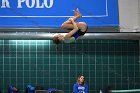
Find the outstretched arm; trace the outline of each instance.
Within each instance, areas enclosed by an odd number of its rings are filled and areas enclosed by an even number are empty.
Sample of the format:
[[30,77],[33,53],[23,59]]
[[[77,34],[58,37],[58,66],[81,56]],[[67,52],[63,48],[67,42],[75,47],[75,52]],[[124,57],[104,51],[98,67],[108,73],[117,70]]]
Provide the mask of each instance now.
[[70,19],[71,21],[73,26],[73,30],[71,30],[67,35],[66,33],[65,37],[70,38],[76,31],[77,33],[78,28],[76,24],[72,18]]

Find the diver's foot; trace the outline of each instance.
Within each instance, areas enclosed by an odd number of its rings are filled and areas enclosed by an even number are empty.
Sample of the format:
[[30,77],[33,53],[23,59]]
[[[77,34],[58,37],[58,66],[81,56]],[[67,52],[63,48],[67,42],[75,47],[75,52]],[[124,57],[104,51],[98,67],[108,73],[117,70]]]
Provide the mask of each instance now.
[[76,10],[73,10],[74,16],[77,16],[78,14]]
[[82,15],[77,7],[76,12],[76,13],[79,18],[83,16]]

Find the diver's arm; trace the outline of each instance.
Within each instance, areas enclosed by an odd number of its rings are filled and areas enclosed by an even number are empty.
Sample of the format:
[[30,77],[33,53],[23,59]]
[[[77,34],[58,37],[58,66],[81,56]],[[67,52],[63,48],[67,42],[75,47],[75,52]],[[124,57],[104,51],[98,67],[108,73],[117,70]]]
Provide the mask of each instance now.
[[76,31],[77,33],[78,28],[76,24],[73,19],[70,19],[73,25],[73,30],[71,30],[67,35],[66,33],[65,37],[70,38]]

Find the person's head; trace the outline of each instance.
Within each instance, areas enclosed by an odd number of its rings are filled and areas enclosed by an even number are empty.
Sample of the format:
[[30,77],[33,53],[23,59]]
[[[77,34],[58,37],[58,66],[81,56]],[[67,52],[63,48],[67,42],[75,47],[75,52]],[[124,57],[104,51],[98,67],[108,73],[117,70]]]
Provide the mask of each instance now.
[[77,79],[77,83],[80,84],[85,84],[85,79],[84,75],[79,75]]
[[64,40],[64,36],[60,34],[56,35],[53,37],[53,41],[55,44],[59,44],[60,43]]

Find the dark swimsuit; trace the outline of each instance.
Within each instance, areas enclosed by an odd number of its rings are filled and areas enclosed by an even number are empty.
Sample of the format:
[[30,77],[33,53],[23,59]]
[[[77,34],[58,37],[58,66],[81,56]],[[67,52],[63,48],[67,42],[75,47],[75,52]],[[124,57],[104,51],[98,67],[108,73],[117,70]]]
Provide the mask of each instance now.
[[71,36],[74,37],[76,39],[80,36],[84,35],[87,31],[88,29],[88,25],[86,29],[83,33],[80,28],[79,30],[78,28],[78,31]]

